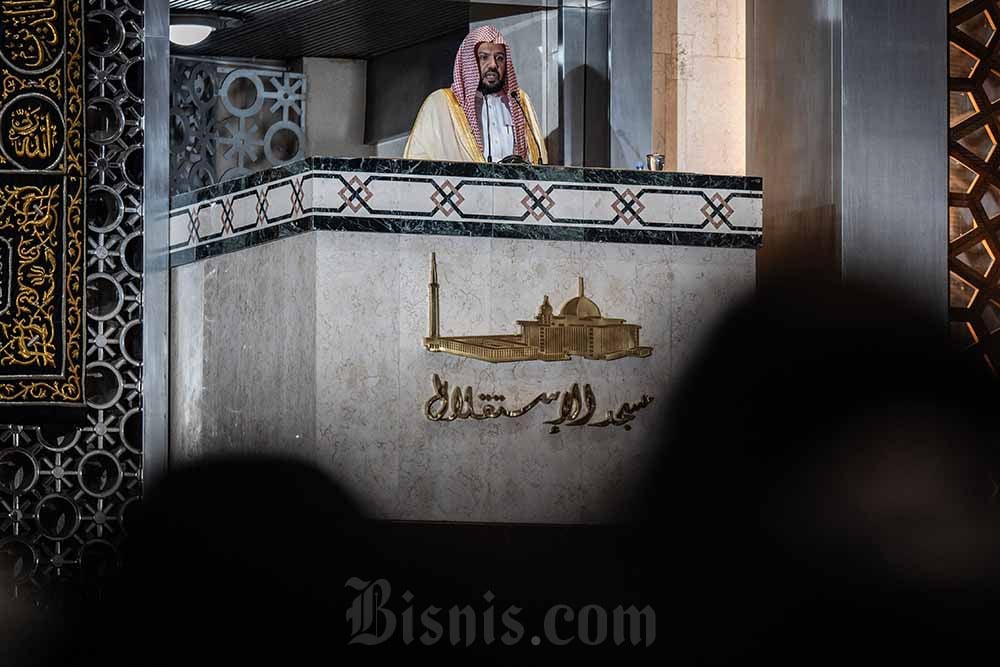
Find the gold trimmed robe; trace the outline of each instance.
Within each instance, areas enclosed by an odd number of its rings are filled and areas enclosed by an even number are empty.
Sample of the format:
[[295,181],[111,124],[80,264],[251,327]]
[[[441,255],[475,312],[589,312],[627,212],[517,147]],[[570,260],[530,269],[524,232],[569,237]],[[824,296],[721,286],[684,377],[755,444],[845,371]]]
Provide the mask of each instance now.
[[[486,159],[475,138],[464,111],[450,89],[439,89],[427,97],[418,114],[404,152],[404,158],[422,160],[486,163]],[[548,163],[548,158],[540,125],[528,95],[523,91],[518,91],[526,119],[526,138],[531,164]]]

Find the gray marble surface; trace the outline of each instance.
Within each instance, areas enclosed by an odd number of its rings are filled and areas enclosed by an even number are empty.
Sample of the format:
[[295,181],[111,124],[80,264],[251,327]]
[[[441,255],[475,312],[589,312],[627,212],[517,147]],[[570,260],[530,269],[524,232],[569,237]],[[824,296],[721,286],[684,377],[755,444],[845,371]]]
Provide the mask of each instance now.
[[175,269],[172,276],[171,349],[171,463],[186,463],[198,456],[258,451],[262,448],[285,454],[310,458],[307,448],[315,442],[316,384],[315,348],[316,276],[315,270],[316,236],[308,235]]
[[[406,520],[572,523],[606,522],[617,519],[647,460],[658,446],[659,417],[675,381],[721,311],[754,288],[753,250],[336,232],[311,232],[174,269],[172,353],[173,404],[172,461],[186,462],[217,452],[277,450],[317,462],[365,501],[377,517]],[[517,333],[516,320],[533,318],[546,293],[557,310],[577,292],[577,276],[586,278],[587,293],[607,315],[642,324],[642,344],[655,348],[649,359],[492,364],[424,350],[430,253],[438,257],[442,335]],[[648,393],[658,400],[633,421],[633,430],[565,427],[556,435],[543,423],[558,416],[558,404],[542,405],[520,419],[435,423],[423,416],[434,374],[477,393],[503,393],[509,406],[525,405],[539,393],[569,390],[574,383],[592,384],[600,413]]]

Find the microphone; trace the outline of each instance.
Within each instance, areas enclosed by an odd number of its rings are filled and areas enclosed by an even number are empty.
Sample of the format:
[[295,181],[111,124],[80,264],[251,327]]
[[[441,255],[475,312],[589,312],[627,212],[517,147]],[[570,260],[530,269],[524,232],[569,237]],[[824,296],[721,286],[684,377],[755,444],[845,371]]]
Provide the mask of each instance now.
[[[536,142],[536,145],[541,149],[542,144],[536,134],[529,119],[529,117],[520,100],[521,92],[519,89],[516,95],[509,96],[516,101],[520,109],[525,120],[525,124],[531,133],[532,137]],[[541,159],[541,153],[539,156],[539,164],[542,164]],[[530,163],[530,152],[529,150],[528,162]]]
[[488,153],[487,161],[491,163],[493,162],[491,141],[492,125],[490,118],[490,114],[488,96],[484,94],[483,98],[487,121],[486,125],[485,134],[487,135]]

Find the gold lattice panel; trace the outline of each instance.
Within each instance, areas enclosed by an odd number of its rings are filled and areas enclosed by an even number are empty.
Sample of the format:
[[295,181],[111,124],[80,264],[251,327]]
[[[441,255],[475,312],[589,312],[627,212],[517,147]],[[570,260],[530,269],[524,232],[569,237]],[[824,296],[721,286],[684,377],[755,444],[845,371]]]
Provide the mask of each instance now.
[[950,0],[949,35],[950,156],[949,237],[950,298],[953,335],[973,354],[981,357],[996,371],[1000,370],[1000,267],[996,261],[1000,254],[1000,154],[997,150],[1000,127],[1000,41],[997,28],[1000,23],[1000,8],[996,0]]

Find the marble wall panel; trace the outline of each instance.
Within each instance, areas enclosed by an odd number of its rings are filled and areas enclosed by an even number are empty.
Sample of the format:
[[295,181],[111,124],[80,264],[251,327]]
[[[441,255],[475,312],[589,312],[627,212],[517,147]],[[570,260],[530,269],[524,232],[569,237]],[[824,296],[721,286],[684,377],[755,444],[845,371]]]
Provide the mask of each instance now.
[[671,316],[671,339],[670,343],[672,372],[680,379],[712,329],[726,309],[733,306],[753,288],[755,272],[755,254],[751,251],[731,249],[721,252],[705,249],[680,248],[672,267]]
[[261,204],[261,193],[252,189],[251,191],[234,196],[231,200],[231,228],[237,232],[243,229],[256,225],[257,219],[257,211]]
[[592,190],[581,192],[581,206],[583,211],[584,217],[605,222],[609,222],[614,219],[615,215],[613,207],[617,200],[614,189],[609,188],[601,190]]
[[294,204],[292,195],[293,189],[291,182],[284,182],[279,185],[270,187],[266,189],[268,206],[267,215],[270,220],[274,220],[292,215],[294,211]]
[[223,231],[223,203],[220,201],[214,201],[204,205],[197,211],[197,219],[201,236],[203,239],[210,239],[220,237]]
[[718,56],[727,57],[746,60],[747,28],[747,0],[718,0],[718,10],[717,15],[718,27]]
[[[465,216],[492,216],[495,210],[494,201],[494,186],[483,181],[483,184],[465,183],[451,186],[458,191],[458,195],[453,196],[452,201],[453,206],[460,209]],[[450,192],[450,180],[445,180],[441,188],[446,192]]]
[[678,162],[678,169],[692,172],[739,174],[746,174],[746,58],[711,56],[695,56],[690,61],[691,81],[686,82],[685,108],[679,108],[678,112],[687,115],[686,134],[678,140],[683,149]]
[[643,219],[655,223],[664,223],[668,221],[689,225],[702,223],[705,218],[701,210],[705,203],[704,198],[700,194],[682,195],[677,195],[665,192],[646,192],[640,201],[646,207],[642,212]]
[[192,213],[191,209],[180,209],[173,211],[169,219],[169,232],[172,246],[182,247],[195,242],[192,232]]
[[[434,209],[434,205],[429,199],[426,188],[419,184],[394,181],[374,181],[367,186],[372,195],[371,204],[376,210],[383,211],[417,210],[430,211]],[[337,190],[325,187],[320,186],[317,190],[321,192],[332,190],[331,194],[327,195],[332,207],[343,205],[344,201]],[[364,209],[360,209],[356,212],[363,216],[367,213]]]
[[[528,210],[533,210],[537,214],[543,215],[542,209],[535,207],[529,208],[524,202],[531,202],[524,187],[529,191],[534,190],[544,197],[543,191],[550,185],[536,182],[525,182],[523,188],[520,183],[501,183],[494,187],[494,212],[497,217],[512,217],[520,219]],[[527,221],[534,221],[534,218],[529,217]]]
[[[620,519],[650,460],[662,445],[661,416],[670,387],[722,310],[753,287],[753,251],[661,246],[342,232],[313,232],[175,269],[176,317],[202,319],[201,327],[175,322],[174,351],[175,389],[179,406],[201,418],[178,418],[173,448],[183,457],[260,447],[301,455],[325,467],[381,519],[550,523],[602,523]],[[607,315],[642,324],[642,342],[655,348],[649,359],[493,364],[424,350],[422,342],[427,333],[430,253],[438,257],[442,335],[517,333],[516,320],[534,318],[546,293],[556,310],[577,293],[577,277],[584,276],[587,293]],[[562,426],[556,434],[545,422],[558,416],[559,404],[540,405],[522,418],[482,421],[430,422],[423,413],[435,373],[455,386],[472,386],[474,393],[504,394],[510,408],[526,404],[540,393],[566,391],[575,383],[592,385],[599,415],[649,393],[657,400],[631,424],[633,429]]]
[[734,211],[733,219],[739,221],[762,219],[763,213],[763,198],[732,197],[728,202]]
[[[313,205],[317,208],[323,210],[336,210],[343,206],[345,202],[343,196],[339,195],[345,184],[341,183],[331,183],[331,187],[327,187],[315,188],[315,178],[310,180],[313,192]],[[379,193],[391,198],[385,203],[392,204],[391,197],[395,196],[397,192],[395,188],[388,188],[384,192]]]
[[462,424],[473,428],[465,431],[450,429],[447,425],[429,422],[422,414],[424,404],[433,393],[432,375],[436,372],[446,379],[458,381],[487,371],[480,362],[448,355],[433,355],[424,350],[422,342],[428,331],[428,288],[431,252],[437,253],[439,273],[452,276],[450,298],[441,298],[441,329],[443,335],[460,335],[464,333],[490,333],[490,314],[494,298],[489,282],[490,244],[488,239],[420,236],[403,236],[399,255],[399,345],[400,420],[405,424],[399,477],[399,518],[413,519],[474,521],[481,519],[485,500],[485,470],[482,464],[482,439],[489,428],[486,424]]
[[344,483],[350,491],[364,494],[380,513],[392,512],[397,492],[401,427],[398,411],[399,396],[398,265],[386,259],[398,257],[401,235],[316,234],[315,274],[316,278],[315,337],[316,450],[321,463]]
[[174,464],[184,464],[202,454],[208,442],[202,435],[205,381],[203,377],[204,363],[204,265],[199,263],[185,266],[171,271],[171,302],[170,349],[171,353],[170,376],[170,431],[172,444],[171,455]]
[[[190,426],[171,434],[171,461],[184,461],[200,455],[266,451],[311,458],[309,451],[315,441],[316,276],[314,235],[306,235],[195,263],[184,273],[174,272],[174,306],[171,316],[176,338],[171,360],[174,396],[190,414]],[[201,356],[185,357],[186,350],[195,346],[200,337]],[[185,318],[197,319],[197,310],[191,311],[201,301],[201,327]]]

